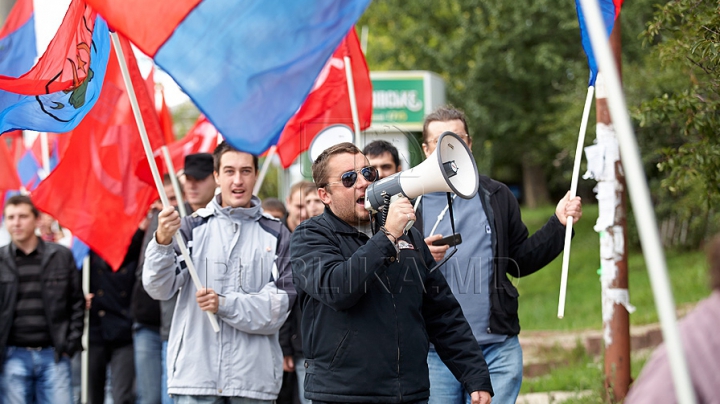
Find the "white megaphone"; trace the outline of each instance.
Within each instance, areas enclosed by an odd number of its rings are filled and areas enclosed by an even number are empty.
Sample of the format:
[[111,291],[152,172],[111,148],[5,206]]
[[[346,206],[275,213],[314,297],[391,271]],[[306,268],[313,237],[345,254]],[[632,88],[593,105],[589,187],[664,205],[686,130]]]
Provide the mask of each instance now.
[[[465,199],[471,199],[476,195],[479,185],[479,178],[476,163],[466,143],[455,133],[447,131],[440,135],[435,151],[422,163],[410,169],[391,175],[369,185],[365,194],[365,208],[375,214],[385,203],[385,198],[390,197],[391,201],[401,196],[411,199],[427,193],[440,192],[452,192]],[[406,227],[405,232],[414,224],[411,220]]]

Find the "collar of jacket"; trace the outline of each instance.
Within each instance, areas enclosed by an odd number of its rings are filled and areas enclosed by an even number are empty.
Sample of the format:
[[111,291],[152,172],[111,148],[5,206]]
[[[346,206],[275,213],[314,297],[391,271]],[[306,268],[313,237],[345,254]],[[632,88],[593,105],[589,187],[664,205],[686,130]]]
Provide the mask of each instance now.
[[[35,250],[33,251],[37,251],[40,257],[43,257],[43,253],[45,252],[45,243],[43,239],[37,236],[36,236],[38,239],[38,243]],[[13,260],[17,257],[17,253],[18,249],[16,245],[11,240],[10,246],[11,256]]]
[[262,217],[261,201],[258,197],[253,195],[251,199],[251,207],[247,208],[237,207],[237,208],[221,206],[221,196],[219,193],[205,208],[201,209],[196,212],[197,216],[205,217],[213,215],[220,217],[225,217],[233,222],[250,221],[255,221]]
[[479,180],[480,190],[484,189],[489,194],[493,194],[497,192],[500,188],[500,183],[497,182],[488,177],[483,175],[479,175]]
[[336,216],[327,205],[322,216],[322,217],[333,231],[337,233],[346,234],[355,234],[353,235],[363,234],[355,227],[349,224]]

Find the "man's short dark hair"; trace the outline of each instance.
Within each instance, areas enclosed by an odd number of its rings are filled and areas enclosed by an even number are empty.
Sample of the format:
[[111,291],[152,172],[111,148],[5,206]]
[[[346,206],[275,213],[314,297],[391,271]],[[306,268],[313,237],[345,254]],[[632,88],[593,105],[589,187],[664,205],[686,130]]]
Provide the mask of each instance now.
[[423,128],[423,141],[425,144],[428,140],[428,128],[429,124],[435,121],[444,122],[455,120],[460,120],[463,124],[466,133],[470,138],[470,133],[468,129],[465,113],[461,110],[450,105],[446,105],[438,108],[427,116],[424,121]]
[[366,156],[380,156],[385,153],[389,153],[392,157],[396,167],[400,167],[400,161],[398,151],[396,147],[389,142],[382,140],[376,140],[366,145],[362,152]]
[[[220,161],[223,154],[230,151],[237,152],[243,152],[235,148],[225,141],[222,141],[215,149],[212,154],[213,156],[214,168],[215,172],[219,172],[220,168]],[[258,169],[258,156],[252,154],[253,160],[253,164],[256,172]]]
[[312,169],[313,179],[318,188],[324,188],[328,183],[328,178],[327,167],[330,157],[337,154],[347,153],[355,155],[357,154],[361,154],[361,150],[351,142],[343,142],[330,147],[320,154],[312,165]]
[[[35,218],[38,218],[40,214],[39,210],[35,207],[31,199],[26,195],[14,195],[8,199],[5,203],[5,209],[11,205],[16,206],[24,204],[29,205],[33,214]],[[4,211],[3,214],[4,216]]]
[[281,212],[283,216],[287,215],[287,211],[285,206],[280,200],[276,198],[271,197],[263,199],[262,204],[262,209],[266,211],[268,210],[272,210]]

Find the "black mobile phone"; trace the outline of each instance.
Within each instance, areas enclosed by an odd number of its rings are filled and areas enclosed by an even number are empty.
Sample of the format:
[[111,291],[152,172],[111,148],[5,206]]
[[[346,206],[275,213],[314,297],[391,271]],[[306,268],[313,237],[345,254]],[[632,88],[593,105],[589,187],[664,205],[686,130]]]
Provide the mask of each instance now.
[[454,246],[458,245],[462,243],[462,239],[460,234],[459,233],[437,240],[433,241],[432,244],[434,246],[441,246],[443,245]]

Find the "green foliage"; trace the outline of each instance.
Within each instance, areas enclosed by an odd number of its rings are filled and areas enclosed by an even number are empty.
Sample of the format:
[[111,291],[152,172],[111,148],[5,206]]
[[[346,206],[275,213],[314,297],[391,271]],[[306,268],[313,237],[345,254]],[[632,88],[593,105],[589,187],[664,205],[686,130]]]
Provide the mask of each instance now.
[[[638,124],[638,137],[646,146],[645,161],[655,166],[657,180],[653,184],[653,191],[657,204],[657,213],[662,222],[682,223],[680,238],[676,234],[670,244],[695,247],[711,234],[720,230],[714,208],[720,201],[720,142],[717,135],[720,130],[720,18],[717,1],[680,0],[669,2],[658,8],[642,36],[650,52],[640,73],[645,75],[652,84],[643,101],[633,112]],[[659,77],[654,78],[652,72],[659,72]]]
[[368,61],[372,70],[431,70],[445,78],[448,102],[464,109],[467,114],[476,157],[482,162],[492,162],[493,172],[508,172],[503,166],[515,167],[518,172],[521,157],[551,168],[552,157],[557,153],[556,146],[546,141],[550,133],[542,125],[548,117],[557,112],[558,105],[546,102],[551,97],[561,93],[567,82],[578,80],[578,73],[585,62],[579,42],[579,32],[574,7],[558,7],[556,2],[545,0],[492,1],[458,0],[449,2],[384,0],[372,3],[359,23],[369,26]]
[[173,124],[173,128],[177,139],[182,139],[192,127],[195,123],[200,113],[196,106],[190,101],[184,103],[177,106],[172,110]]
[[[262,200],[271,197],[278,198],[279,180],[279,172],[282,168],[277,165],[271,164],[266,174],[262,184],[258,192],[257,196]],[[264,163],[266,158],[261,158],[259,162],[260,168]]]

